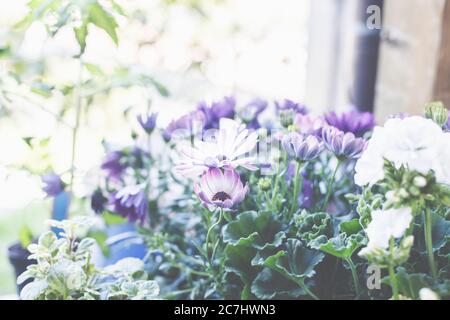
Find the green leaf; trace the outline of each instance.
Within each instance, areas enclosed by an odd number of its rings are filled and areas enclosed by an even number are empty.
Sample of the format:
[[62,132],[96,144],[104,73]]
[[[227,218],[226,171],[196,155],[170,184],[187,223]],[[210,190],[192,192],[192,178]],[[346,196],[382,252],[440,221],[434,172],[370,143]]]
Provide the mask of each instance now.
[[306,294],[305,293],[304,290],[295,283],[284,277],[279,273],[269,268],[264,268],[257,276],[253,282],[251,287],[251,291],[257,298],[262,299],[273,299],[294,298],[298,298]]
[[32,242],[33,236],[33,235],[30,228],[28,226],[24,225],[20,228],[19,233],[19,240],[23,248],[27,248],[30,243]]
[[275,254],[266,258],[263,262],[263,265],[272,269],[278,272],[287,278],[292,280],[295,282],[302,281],[307,278],[312,278],[316,273],[314,269],[324,258],[324,254],[319,251],[310,249],[303,245],[302,242],[296,239],[288,239],[286,243],[283,246],[283,251],[279,251]]
[[52,94],[53,87],[41,82],[35,82],[31,84],[30,88],[32,92],[37,94],[43,97],[47,98],[51,96]]
[[309,243],[309,246],[313,248],[318,249],[324,252],[332,255],[341,259],[350,259],[354,253],[357,249],[364,245],[366,239],[360,234],[352,234],[351,236],[347,236],[347,235],[343,233],[328,240],[324,237],[321,237]]
[[281,231],[282,227],[280,222],[276,220],[273,214],[269,212],[262,212],[249,211],[240,214],[237,218],[237,220],[226,225],[223,231],[223,241],[230,244],[251,246],[257,249],[262,249],[267,246],[277,247],[281,244],[285,236],[285,234]]
[[299,237],[307,242],[315,239],[322,235],[329,236],[333,236],[333,231],[332,227],[331,218],[328,213],[322,212],[310,213],[305,210],[303,210],[300,215],[297,215],[295,219],[295,224],[298,229],[297,234]]
[[359,222],[359,219],[354,219],[352,220],[340,223],[339,228],[341,232],[345,232],[348,236],[349,235],[355,234],[362,230],[362,227]]
[[88,23],[84,22],[83,23],[80,27],[76,28],[73,28],[77,41],[80,47],[80,55],[82,55],[84,53],[86,45],[86,40],[88,33],[87,24]]
[[102,76],[106,75],[105,74],[101,68],[97,65],[90,63],[85,63],[84,65],[89,72],[94,75]]
[[92,230],[90,230],[87,236],[93,238],[97,242],[101,249],[104,256],[109,257],[110,249],[106,242],[108,237],[107,233],[102,231]]
[[450,239],[450,221],[448,221],[443,218],[434,212],[432,215],[432,225],[433,223],[432,231],[432,235],[433,251],[437,251],[444,247],[446,244]]
[[255,271],[251,264],[252,259],[256,253],[256,249],[250,246],[243,245],[239,244],[228,244],[225,249],[225,256],[224,265],[226,271],[234,273],[240,277],[244,284],[250,284],[254,277]]
[[106,224],[108,225],[121,224],[126,222],[127,221],[126,218],[123,217],[118,215],[111,212],[106,212],[103,214],[103,218]]
[[[420,289],[425,288],[430,288],[432,283],[432,279],[428,275],[421,273],[408,274],[404,267],[398,267],[395,276],[397,280],[398,284],[399,293],[412,299],[419,299],[419,293]],[[383,284],[390,285],[389,277],[385,277],[381,280]]]
[[113,16],[108,13],[97,1],[90,6],[89,11],[89,21],[98,27],[104,30],[109,35],[116,45],[118,45],[118,37],[116,32],[117,24]]

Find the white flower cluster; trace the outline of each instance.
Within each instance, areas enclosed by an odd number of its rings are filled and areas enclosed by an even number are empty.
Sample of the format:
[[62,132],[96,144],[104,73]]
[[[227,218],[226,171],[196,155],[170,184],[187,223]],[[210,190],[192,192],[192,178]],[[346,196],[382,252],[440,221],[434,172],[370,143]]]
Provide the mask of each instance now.
[[427,174],[431,169],[435,172],[438,183],[450,184],[450,133],[444,133],[442,129],[432,120],[417,116],[402,119],[391,119],[387,121],[383,127],[376,126],[366,149],[356,164],[355,171],[355,183],[360,186],[372,185],[384,178],[384,159],[389,160],[398,168],[403,165],[407,167],[411,170],[415,170],[423,174]]
[[411,208],[401,208],[399,209],[376,210],[371,213],[372,219],[365,231],[367,234],[369,241],[366,249],[362,249],[365,251],[370,251],[377,248],[380,249],[387,249],[389,246],[389,241],[391,237],[396,238],[402,237],[405,232],[409,227],[413,218]]

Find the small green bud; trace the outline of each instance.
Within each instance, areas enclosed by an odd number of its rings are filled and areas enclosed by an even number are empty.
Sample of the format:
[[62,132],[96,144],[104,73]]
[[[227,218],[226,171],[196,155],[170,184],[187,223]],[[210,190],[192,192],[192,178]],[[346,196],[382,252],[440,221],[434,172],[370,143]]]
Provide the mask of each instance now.
[[259,186],[260,190],[264,192],[270,190],[271,188],[271,179],[267,178],[262,178],[264,179],[260,179],[258,183],[258,188]]
[[297,130],[297,129],[296,125],[293,124],[291,125],[287,128],[289,132],[296,132]]
[[437,102],[432,102],[426,105],[425,110],[425,114],[426,118],[430,119],[437,123],[440,127],[447,123],[448,117],[448,112],[443,103],[439,101],[435,101]]
[[280,116],[280,120],[281,124],[284,128],[288,128],[290,126],[294,124],[295,111],[291,109],[287,109],[289,110],[285,110],[281,111]]

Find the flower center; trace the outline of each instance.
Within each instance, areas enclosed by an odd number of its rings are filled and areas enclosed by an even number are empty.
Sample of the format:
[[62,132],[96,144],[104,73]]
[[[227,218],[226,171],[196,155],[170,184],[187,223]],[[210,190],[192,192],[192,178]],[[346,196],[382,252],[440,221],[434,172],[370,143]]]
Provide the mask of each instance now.
[[228,199],[232,199],[230,198],[232,197],[225,192],[219,192],[217,193],[213,196],[212,201],[222,201],[222,202]]

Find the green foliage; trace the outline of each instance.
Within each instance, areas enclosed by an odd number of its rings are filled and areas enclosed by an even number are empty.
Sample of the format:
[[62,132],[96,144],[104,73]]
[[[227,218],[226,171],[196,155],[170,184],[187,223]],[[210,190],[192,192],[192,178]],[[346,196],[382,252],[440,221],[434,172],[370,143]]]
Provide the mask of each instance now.
[[223,242],[235,245],[237,244],[250,246],[256,249],[262,249],[268,246],[275,247],[280,245],[285,236],[284,232],[282,232],[282,226],[272,213],[265,211],[260,212],[250,211],[239,214],[236,221],[231,222],[225,226],[223,233]]
[[323,212],[313,213],[309,213],[304,209],[299,215],[295,217],[295,224],[297,228],[297,235],[302,239],[307,242],[313,241],[314,240],[321,236],[325,236],[327,237],[332,236],[333,232],[331,217],[327,213]]
[[[423,288],[430,288],[433,282],[430,276],[422,273],[407,273],[406,269],[402,267],[398,267],[395,276],[397,280],[399,288],[399,293],[403,296],[412,299],[416,300],[420,298],[419,291]],[[382,284],[391,285],[388,277],[382,278]]]
[[79,240],[76,236],[80,229],[87,228],[91,225],[90,219],[83,217],[78,217],[71,220],[59,221],[52,221],[52,226],[63,230],[59,239],[54,232],[48,231],[40,236],[37,244],[31,244],[27,247],[31,254],[28,259],[34,259],[38,262],[30,266],[17,280],[19,284],[29,279],[34,279],[24,287],[20,293],[21,299],[30,300],[81,299],[79,300],[106,299],[154,299],[159,293],[159,287],[156,282],[147,280],[147,275],[144,271],[144,264],[140,259],[128,258],[121,260],[114,265],[101,270],[96,269],[91,262],[93,247],[97,244],[93,238],[84,238]]

